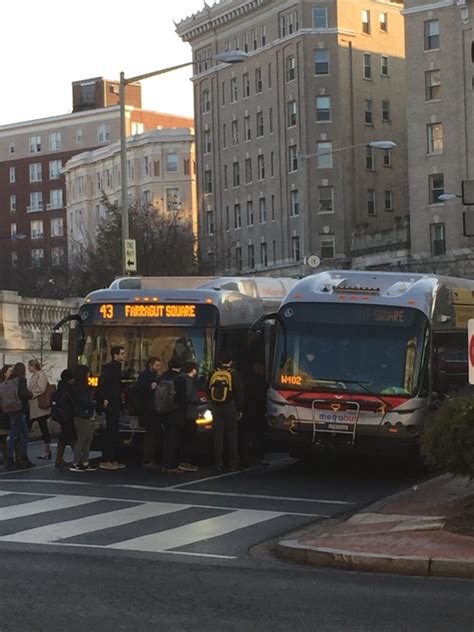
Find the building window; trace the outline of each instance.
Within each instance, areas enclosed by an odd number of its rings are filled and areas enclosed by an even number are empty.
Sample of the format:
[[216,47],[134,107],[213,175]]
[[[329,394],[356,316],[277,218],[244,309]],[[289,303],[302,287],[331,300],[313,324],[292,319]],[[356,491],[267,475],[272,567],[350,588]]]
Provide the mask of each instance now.
[[9,144],[9,154],[14,154],[15,152],[15,143],[14,141],[10,141]]
[[256,113],[256,137],[258,138],[263,136],[264,134],[264,124],[263,111],[262,113],[261,111]]
[[274,151],[271,151],[270,154],[270,177],[274,178]]
[[255,268],[255,257],[254,248],[253,244],[249,244],[248,247],[248,267],[251,268]]
[[254,213],[253,202],[252,200],[248,200],[246,205],[247,221],[247,226],[253,226],[254,222]]
[[440,196],[444,194],[444,174],[434,174],[429,176],[429,204],[436,204],[441,202]]
[[42,249],[32,249],[31,252],[31,262],[33,267],[36,267],[41,266],[44,260],[44,250]]
[[265,197],[260,197],[259,200],[259,220],[260,224],[264,224],[267,220],[267,216],[266,199]]
[[260,94],[263,90],[263,88],[262,71],[260,67],[255,69],[255,92]]
[[262,154],[258,155],[257,163],[258,173],[258,180],[261,180],[260,181],[265,179],[265,163],[264,156],[265,155]]
[[333,187],[332,186],[318,186],[319,200],[319,213],[334,213]]
[[97,132],[97,140],[100,144],[102,142],[106,142],[110,141],[110,125],[107,123],[102,124],[98,125]]
[[17,224],[15,223],[11,223],[10,226],[10,236],[13,237],[17,235]]
[[230,207],[227,205],[225,208],[225,230],[228,231],[230,230]]
[[268,89],[269,91],[272,87],[272,65],[270,61],[267,66],[267,77]]
[[208,89],[204,89],[202,93],[202,113],[208,113],[210,110],[210,93]]
[[204,171],[204,190],[205,194],[210,194],[213,192],[212,171],[208,169]]
[[296,61],[294,56],[288,56],[286,60],[286,81],[289,82],[294,80],[296,75]]
[[166,205],[167,211],[176,212],[180,210],[181,206],[180,196],[178,188],[166,188]]
[[14,212],[17,210],[17,206],[16,195],[11,195],[10,198],[10,212]]
[[333,168],[332,142],[317,142],[317,168],[322,169]]
[[253,179],[252,174],[252,161],[250,157],[245,159],[245,183],[247,184],[251,183]]
[[426,71],[425,74],[425,82],[426,100],[430,101],[441,98],[441,87],[440,72],[439,68],[434,70]]
[[427,127],[427,150],[428,154],[439,154],[443,152],[443,127],[441,121],[436,123],[428,124]]
[[313,28],[318,29],[328,29],[328,12],[327,7],[314,7],[312,12],[313,20]]
[[232,77],[230,81],[231,101],[232,104],[238,100],[238,92],[237,79],[236,77]]
[[363,77],[366,79],[371,79],[372,75],[371,66],[371,54],[367,53],[363,53]]
[[160,161],[158,160],[154,160],[153,165],[153,172],[155,177],[159,177],[160,175]]
[[62,165],[62,161],[60,160],[49,161],[49,179],[52,180],[60,178],[61,174]]
[[385,122],[390,122],[391,120],[391,108],[390,101],[386,100],[385,100],[383,101],[382,102],[382,121]]
[[446,254],[446,231],[444,223],[436,223],[434,224],[430,224],[430,231],[431,251],[432,255],[438,256]]
[[224,149],[227,147],[227,127],[226,123],[223,124],[222,141],[222,145]]
[[384,32],[388,32],[388,18],[387,13],[379,13],[379,26],[380,30]]
[[41,182],[42,178],[42,167],[41,163],[34,163],[29,165],[29,181],[32,182]]
[[388,212],[392,212],[393,210],[393,192],[390,190],[385,190],[384,199],[384,210]]
[[335,236],[330,234],[325,235],[320,235],[320,251],[321,259],[334,259],[335,255]]
[[63,237],[64,233],[63,226],[63,218],[53,218],[50,223],[51,237]]
[[49,192],[50,200],[49,204],[47,206],[47,210],[54,210],[63,208],[63,192],[61,188],[56,190],[52,190]]
[[15,183],[16,181],[16,168],[14,167],[10,167],[9,170],[9,183]]
[[63,265],[64,261],[64,248],[60,247],[53,247],[51,250],[51,262],[52,266],[59,266]]
[[290,217],[295,217],[299,215],[299,197],[298,190],[293,190],[291,191],[290,192]]
[[251,141],[251,137],[250,116],[248,115],[244,117],[244,140],[247,141]]
[[243,98],[249,98],[250,96],[250,80],[249,73],[247,72],[243,74]]
[[297,145],[290,145],[288,148],[288,172],[294,172],[298,170],[298,162]]
[[269,109],[269,133],[272,134],[273,134],[273,109],[271,106]]
[[260,265],[264,267],[268,267],[268,261],[267,246],[266,242],[262,242],[260,245]]
[[42,192],[32,192],[34,193],[30,193],[30,204],[27,208],[27,212],[31,212],[42,211],[43,209],[43,201]]
[[383,150],[383,166],[388,168],[393,166],[392,165],[392,150],[388,149],[384,149],[386,150]]
[[295,262],[299,262],[300,260],[300,240],[299,236],[292,236],[291,241],[292,258]]
[[373,100],[371,99],[365,99],[365,124],[368,125],[373,125]]
[[224,165],[224,189],[227,190],[228,188],[228,166],[226,165]]
[[41,220],[34,220],[36,221],[31,221],[30,225],[31,233],[31,239],[42,239],[44,235],[43,225],[43,221]]
[[276,241],[272,241],[272,259],[275,264],[276,262]]
[[327,96],[317,96],[316,99],[316,122],[331,122],[331,98]]
[[206,212],[206,232],[207,236],[212,236],[214,233],[214,212],[211,210]]
[[83,140],[83,133],[81,128],[77,128],[75,132],[75,136],[76,144],[81,144]]
[[49,148],[51,151],[55,151],[60,150],[62,145],[62,141],[61,132],[54,132],[49,135]]
[[424,22],[424,31],[425,51],[440,49],[440,33],[439,20],[435,19],[433,20],[429,20]]
[[362,32],[366,34],[370,34],[371,30],[370,17],[370,11],[366,10],[362,10]]
[[[224,81],[223,81],[221,85],[221,102],[222,106],[225,106],[226,104],[226,85]],[[209,104],[209,109],[210,107],[210,102]]]
[[211,153],[211,131],[207,129],[203,131],[203,150],[204,154],[208,154]]
[[234,204],[234,228],[239,230],[242,226],[241,207],[239,203],[235,203],[237,204]]
[[167,172],[178,172],[178,158],[177,154],[173,153],[169,153],[166,157]]
[[11,263],[12,267],[17,267],[18,263],[18,254],[16,251],[12,251],[11,254]]
[[318,76],[329,75],[329,50],[318,50],[314,52],[314,74]]
[[374,170],[374,149],[372,146],[368,145],[366,149],[366,170],[370,171]]
[[266,27],[267,26],[263,25],[260,27],[261,37],[261,45],[263,48],[266,44]]
[[238,136],[238,121],[234,119],[231,123],[231,144],[234,145],[238,144],[239,141]]
[[388,56],[381,55],[381,74],[384,78],[389,76],[389,60]]
[[368,216],[375,216],[376,214],[376,193],[374,189],[368,189],[367,192],[367,212]]
[[29,138],[29,152],[33,154],[41,152],[41,136],[36,135]]
[[288,127],[292,127],[296,125],[297,117],[297,108],[296,101],[294,100],[290,100],[287,105],[287,125]]
[[271,195],[271,217],[272,221],[275,221],[275,196],[273,195]]
[[258,46],[257,32],[256,29],[253,29],[251,33],[251,37],[253,45],[253,50],[257,50]]
[[242,249],[239,245],[235,250],[235,254],[236,268],[237,272],[242,270]]
[[240,166],[239,162],[233,162],[233,187],[237,187],[240,186]]

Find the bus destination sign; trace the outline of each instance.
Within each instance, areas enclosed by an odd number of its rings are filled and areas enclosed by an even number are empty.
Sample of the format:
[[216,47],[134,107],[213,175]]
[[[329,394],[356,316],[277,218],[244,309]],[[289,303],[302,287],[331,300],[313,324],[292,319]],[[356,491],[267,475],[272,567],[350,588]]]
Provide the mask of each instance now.
[[217,317],[217,311],[214,305],[205,305],[170,303],[98,303],[81,307],[81,318],[84,323],[122,323],[158,324],[211,325],[215,324]]

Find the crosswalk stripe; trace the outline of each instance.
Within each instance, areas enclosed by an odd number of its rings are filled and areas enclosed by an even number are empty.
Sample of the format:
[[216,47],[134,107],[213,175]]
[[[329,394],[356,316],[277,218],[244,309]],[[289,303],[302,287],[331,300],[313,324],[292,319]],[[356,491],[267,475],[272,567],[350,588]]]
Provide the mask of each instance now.
[[92,503],[97,502],[97,498],[84,496],[60,495],[36,501],[22,503],[22,504],[0,508],[0,521],[24,517],[52,511],[65,509]]
[[50,543],[96,531],[128,524],[134,522],[175,512],[189,508],[189,505],[166,503],[146,503],[141,505],[72,520],[68,520],[11,534],[0,538],[0,541],[8,541],[43,544]]
[[230,533],[237,530],[285,515],[284,513],[258,510],[238,510],[225,515],[211,518],[195,522],[161,532],[143,536],[108,545],[106,548],[112,549],[131,550],[150,552],[162,552],[170,549],[174,549]]

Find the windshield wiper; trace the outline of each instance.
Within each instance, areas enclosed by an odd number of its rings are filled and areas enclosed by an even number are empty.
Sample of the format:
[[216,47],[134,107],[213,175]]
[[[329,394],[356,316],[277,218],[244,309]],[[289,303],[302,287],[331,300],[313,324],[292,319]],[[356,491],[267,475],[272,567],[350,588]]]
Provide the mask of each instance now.
[[382,403],[385,407],[392,408],[392,404],[379,395],[373,393],[364,385],[372,383],[369,381],[356,381],[358,380],[343,379],[327,378],[324,380],[320,380],[322,381],[335,382],[351,384],[356,384],[369,395],[375,398]]

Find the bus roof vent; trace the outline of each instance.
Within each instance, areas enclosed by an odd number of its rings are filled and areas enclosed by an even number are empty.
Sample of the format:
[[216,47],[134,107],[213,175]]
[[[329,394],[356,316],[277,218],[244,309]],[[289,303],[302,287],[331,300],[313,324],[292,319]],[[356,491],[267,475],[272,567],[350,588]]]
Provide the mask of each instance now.
[[361,285],[357,284],[353,286],[347,285],[344,283],[337,285],[333,285],[332,289],[334,293],[344,293],[348,292],[352,293],[371,294],[380,294],[380,288],[370,287],[365,287]]

